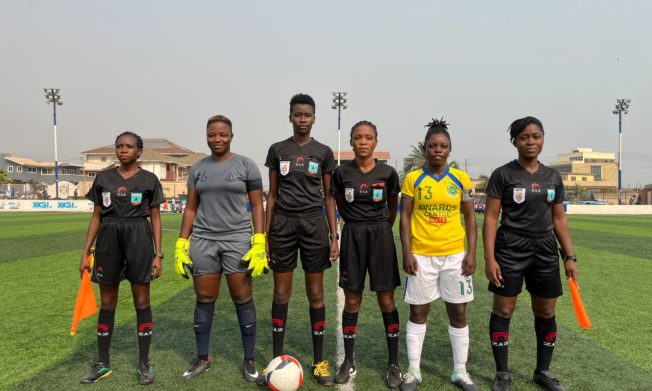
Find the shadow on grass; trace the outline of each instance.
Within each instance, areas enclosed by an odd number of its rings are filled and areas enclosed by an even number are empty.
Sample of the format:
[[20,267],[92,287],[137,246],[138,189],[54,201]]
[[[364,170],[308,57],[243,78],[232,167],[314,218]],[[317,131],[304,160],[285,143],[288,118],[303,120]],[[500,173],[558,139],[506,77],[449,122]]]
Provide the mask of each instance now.
[[647,239],[640,237],[630,235],[614,233],[604,233],[584,230],[572,229],[572,237],[574,245],[593,249],[594,250],[613,253],[615,258],[622,255],[644,259],[648,260],[652,260],[652,255],[649,251],[649,246],[641,245],[642,240],[646,241]]
[[56,254],[79,249],[80,254],[84,244],[85,238],[86,228],[80,228],[80,230],[59,233],[55,235],[51,234],[30,236],[26,239],[14,238],[6,238],[0,239],[0,263],[10,262]]

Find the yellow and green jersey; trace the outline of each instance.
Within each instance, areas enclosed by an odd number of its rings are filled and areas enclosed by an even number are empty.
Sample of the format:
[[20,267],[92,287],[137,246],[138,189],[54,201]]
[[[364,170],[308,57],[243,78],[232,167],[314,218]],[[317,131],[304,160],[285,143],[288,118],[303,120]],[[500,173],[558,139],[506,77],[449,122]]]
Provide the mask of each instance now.
[[442,256],[462,252],[465,248],[465,232],[461,222],[460,211],[461,202],[471,199],[472,184],[468,175],[463,171],[448,167],[441,177],[436,177],[423,168],[410,172],[405,179],[402,188],[402,196],[413,200],[413,205],[411,221],[411,253],[429,256]]

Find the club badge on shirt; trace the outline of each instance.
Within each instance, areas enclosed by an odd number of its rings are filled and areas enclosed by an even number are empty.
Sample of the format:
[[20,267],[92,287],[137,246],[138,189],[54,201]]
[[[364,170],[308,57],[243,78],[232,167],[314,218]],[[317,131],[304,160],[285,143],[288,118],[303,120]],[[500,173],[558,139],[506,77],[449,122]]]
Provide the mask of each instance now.
[[102,192],[102,198],[103,206],[105,207],[109,207],[111,204],[111,193],[109,192]]
[[142,200],[142,193],[132,192],[131,195],[131,204],[135,206],[137,206],[141,204]]
[[513,199],[517,204],[521,204],[525,201],[526,189],[524,188],[514,188],[513,193]]
[[345,188],[345,199],[350,203],[354,201],[354,188]]
[[319,166],[317,162],[310,161],[309,164],[308,168],[308,172],[311,174],[315,174],[318,172]]
[[547,197],[546,199],[549,203],[554,201],[555,195],[555,189],[548,189],[547,192]]
[[290,161],[280,161],[280,171],[281,175],[285,176],[289,173],[290,169]]

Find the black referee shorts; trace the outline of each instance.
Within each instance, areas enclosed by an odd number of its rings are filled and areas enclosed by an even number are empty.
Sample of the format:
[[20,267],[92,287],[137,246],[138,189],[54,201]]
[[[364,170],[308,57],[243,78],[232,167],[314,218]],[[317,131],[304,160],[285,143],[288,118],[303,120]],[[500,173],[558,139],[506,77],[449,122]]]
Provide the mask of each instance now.
[[497,233],[495,248],[495,257],[499,265],[504,281],[503,287],[497,287],[490,283],[489,290],[503,296],[515,296],[522,292],[523,279],[525,280],[526,288],[531,294],[547,298],[555,298],[562,295],[562,288],[556,238],[552,232],[546,234],[540,237],[527,237],[519,235],[501,228]]
[[270,267],[273,271],[280,272],[293,271],[297,265],[297,250],[299,250],[303,271],[308,272],[322,272],[331,267],[329,232],[325,217],[322,212],[311,215],[293,216],[275,212],[271,221],[268,238],[270,250]]
[[345,289],[355,291],[363,291],[365,286],[365,278],[368,271],[370,279],[370,290],[375,291],[381,291],[394,290],[400,283],[398,264],[392,229],[387,221],[367,224],[345,224],[342,234],[340,249],[340,271],[339,286]]
[[95,256],[95,262],[93,266],[92,280],[102,285],[117,285],[125,278],[133,283],[147,283],[151,281],[151,267],[154,256],[153,238],[150,223],[146,218],[122,219],[104,218],[101,223],[96,243]]

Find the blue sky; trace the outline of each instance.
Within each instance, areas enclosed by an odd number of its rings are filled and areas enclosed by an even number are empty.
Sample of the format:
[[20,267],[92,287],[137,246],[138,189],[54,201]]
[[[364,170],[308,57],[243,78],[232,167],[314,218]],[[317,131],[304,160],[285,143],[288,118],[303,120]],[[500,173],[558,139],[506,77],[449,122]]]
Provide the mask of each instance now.
[[379,148],[391,150],[394,165],[425,135],[423,126],[433,116],[446,118],[451,124],[454,160],[467,161],[471,176],[485,174],[516,156],[505,131],[511,120],[530,114],[542,119],[547,133],[542,162],[553,161],[555,156],[577,146],[617,152],[617,117],[611,113],[617,97],[632,98],[630,113],[624,117],[624,186],[652,184],[652,76],[652,3],[643,1],[551,1],[545,2],[351,1],[204,1],[1,1],[0,6],[0,52],[2,56],[0,106],[1,151],[44,160],[53,160],[51,109],[44,101],[42,87],[62,88],[64,104],[59,113],[59,160],[75,161],[80,151],[111,143],[120,131],[133,130],[145,137],[164,137],[194,150],[208,152],[203,136],[206,119],[213,114],[226,114],[234,123],[235,140],[231,149],[254,159],[262,167],[269,144],[292,135],[287,116],[289,98],[296,92],[310,93],[317,101],[317,120],[312,136],[337,149],[337,120],[330,103],[332,91],[349,91],[349,107],[343,114],[343,149],[348,149],[348,132],[352,124],[366,118],[379,126]]

